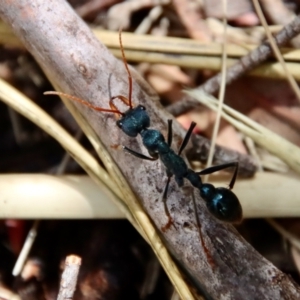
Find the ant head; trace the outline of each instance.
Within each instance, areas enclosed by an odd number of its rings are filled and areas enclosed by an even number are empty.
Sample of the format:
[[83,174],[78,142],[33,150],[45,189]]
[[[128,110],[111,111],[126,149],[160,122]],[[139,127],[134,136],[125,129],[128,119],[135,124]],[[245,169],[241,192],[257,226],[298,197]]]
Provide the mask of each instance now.
[[229,189],[221,187],[217,188],[210,184],[203,184],[200,190],[201,196],[206,202],[207,207],[211,214],[221,221],[232,223],[239,223],[242,219],[242,208],[238,199],[236,195]]
[[144,130],[150,126],[150,119],[148,115],[144,106],[140,105],[136,107],[128,110],[123,114],[123,115],[117,122],[117,126],[127,135],[131,137],[135,137]]

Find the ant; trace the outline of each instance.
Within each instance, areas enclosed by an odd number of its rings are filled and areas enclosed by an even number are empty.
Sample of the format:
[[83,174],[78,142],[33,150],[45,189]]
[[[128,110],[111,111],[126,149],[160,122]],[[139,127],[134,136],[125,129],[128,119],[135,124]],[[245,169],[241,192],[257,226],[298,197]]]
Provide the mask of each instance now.
[[[186,178],[193,186],[199,190],[201,196],[205,202],[208,210],[213,216],[222,221],[232,223],[237,223],[241,221],[242,217],[242,209],[238,199],[232,191],[237,175],[238,169],[238,162],[232,162],[210,167],[198,172],[189,169],[185,161],[180,155],[188,143],[196,123],[192,122],[185,136],[177,153],[171,148],[172,140],[172,120],[168,120],[168,129],[167,142],[160,131],[153,129],[149,129],[150,125],[150,118],[144,106],[140,105],[134,107],[132,103],[132,77],[125,57],[120,28],[119,33],[119,39],[123,62],[125,66],[128,76],[129,86],[128,98],[124,96],[120,95],[112,97],[109,101],[110,109],[107,109],[95,106],[84,100],[61,92],[50,91],[43,94],[48,95],[59,95],[80,103],[96,111],[113,113],[119,117],[115,124],[128,136],[133,137],[141,136],[143,144],[146,148],[150,156],[139,153],[123,145],[124,150],[139,158],[152,161],[160,159],[166,168],[167,180],[163,194],[163,200],[165,213],[168,218],[168,222],[162,229],[163,231],[169,228],[173,223],[171,215],[167,206],[167,197],[170,180],[174,175],[176,183],[179,187],[183,187]],[[229,184],[229,188],[215,187],[211,184],[202,182],[200,175],[210,174],[230,167],[235,168],[232,178]],[[207,254],[208,252],[203,239],[194,196],[192,194],[195,214],[201,242]],[[130,108],[126,112],[121,112],[114,104],[114,99],[118,99]]]

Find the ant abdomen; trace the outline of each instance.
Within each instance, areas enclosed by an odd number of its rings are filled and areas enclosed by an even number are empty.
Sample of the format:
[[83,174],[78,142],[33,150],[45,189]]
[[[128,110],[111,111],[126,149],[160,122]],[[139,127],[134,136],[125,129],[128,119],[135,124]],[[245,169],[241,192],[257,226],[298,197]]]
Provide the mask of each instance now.
[[222,187],[216,188],[211,184],[203,184],[200,190],[201,197],[205,200],[208,209],[210,213],[218,219],[225,222],[233,223],[237,223],[241,222],[242,218],[242,208],[238,199],[236,195],[230,190]]

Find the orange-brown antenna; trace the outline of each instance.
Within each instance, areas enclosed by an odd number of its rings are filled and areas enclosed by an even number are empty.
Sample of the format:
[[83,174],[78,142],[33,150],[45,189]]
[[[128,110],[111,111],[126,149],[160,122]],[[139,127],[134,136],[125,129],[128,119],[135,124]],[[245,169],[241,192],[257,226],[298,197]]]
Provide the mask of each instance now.
[[120,27],[119,32],[119,37],[120,47],[122,55],[122,57],[126,70],[128,74],[129,87],[128,100],[129,103],[128,104],[131,110],[133,108],[132,103],[132,77],[126,60],[123,46],[122,41],[122,27]]
[[84,105],[97,111],[114,113],[122,116],[125,115],[121,112],[114,106],[115,109],[107,109],[96,106],[80,98],[66,94],[61,92],[51,91],[47,91],[49,92],[44,92],[44,95],[56,95],[65,97],[73,101],[79,102],[80,103]]
[[44,93],[44,95],[56,95],[65,97],[73,101],[79,102],[80,103],[84,105],[97,111],[114,113],[123,116],[125,115],[119,110],[118,110],[114,103],[114,100],[117,99],[121,100],[125,105],[129,106],[130,109],[133,109],[132,102],[132,77],[126,60],[123,46],[122,41],[122,27],[120,27],[119,32],[119,39],[122,56],[123,61],[128,75],[129,87],[128,98],[124,96],[120,95],[112,97],[109,101],[109,104],[111,109],[107,109],[96,106],[80,98],[67,94],[61,92],[49,91]]

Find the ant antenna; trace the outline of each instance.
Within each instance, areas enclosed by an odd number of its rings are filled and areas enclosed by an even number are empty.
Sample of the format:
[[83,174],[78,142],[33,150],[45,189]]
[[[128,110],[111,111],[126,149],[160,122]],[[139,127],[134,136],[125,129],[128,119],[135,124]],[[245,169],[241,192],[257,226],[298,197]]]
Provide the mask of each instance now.
[[119,38],[121,53],[122,53],[122,57],[126,70],[128,74],[129,87],[128,98],[129,102],[128,104],[131,110],[133,108],[132,103],[132,78],[127,62],[125,57],[124,48],[122,42],[122,27],[120,27],[119,32]]
[[129,86],[128,99],[124,96],[120,95],[113,97],[109,100],[109,104],[111,109],[107,109],[96,106],[80,98],[66,94],[61,92],[57,92],[53,91],[45,92],[44,95],[55,95],[62,96],[69,99],[80,103],[88,107],[97,111],[114,113],[118,115],[124,116],[124,113],[123,113],[116,107],[114,103],[113,103],[115,99],[118,99],[122,101],[125,105],[129,106],[130,110],[133,109],[132,102],[132,77],[125,57],[124,48],[122,42],[122,27],[120,27],[119,32],[119,39],[120,47],[122,55],[123,62],[126,69],[128,76]]
[[62,96],[70,100],[78,102],[84,105],[97,111],[114,113],[119,115],[124,116],[124,113],[120,112],[117,108],[113,107],[116,109],[107,109],[96,106],[82,99],[65,93],[53,91],[47,91],[49,92],[44,92],[44,95],[55,95]]

